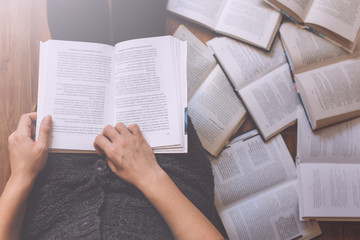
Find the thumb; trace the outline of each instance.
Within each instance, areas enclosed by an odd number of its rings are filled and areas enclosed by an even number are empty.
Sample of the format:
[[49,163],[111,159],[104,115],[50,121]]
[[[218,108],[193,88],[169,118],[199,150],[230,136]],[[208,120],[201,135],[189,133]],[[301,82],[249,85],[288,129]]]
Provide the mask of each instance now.
[[40,127],[38,141],[36,141],[44,146],[44,147],[48,148],[49,143],[51,134],[52,126],[52,119],[50,115],[44,117],[41,123]]

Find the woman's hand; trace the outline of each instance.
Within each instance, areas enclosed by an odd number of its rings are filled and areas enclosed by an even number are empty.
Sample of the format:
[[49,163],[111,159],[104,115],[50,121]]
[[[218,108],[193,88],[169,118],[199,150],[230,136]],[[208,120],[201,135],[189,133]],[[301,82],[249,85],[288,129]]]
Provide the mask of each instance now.
[[9,152],[11,171],[11,177],[29,182],[34,181],[38,174],[43,168],[46,162],[48,151],[49,140],[51,135],[52,123],[51,115],[46,117],[42,120],[40,128],[38,140],[34,142],[35,130],[35,123],[38,115],[34,112],[33,113],[23,114],[20,119],[16,131],[11,134],[8,139],[9,147]]
[[157,162],[154,154],[150,146],[143,136],[137,124],[133,124],[127,127],[123,123],[119,123],[114,127],[109,125],[105,127],[102,133],[95,138],[94,146],[98,154],[101,155],[105,154],[107,162],[113,172],[122,179],[134,185],[140,189],[151,183],[156,178],[163,173],[163,171]]
[[36,112],[22,115],[15,132],[10,135],[8,140],[9,144],[9,152],[11,171],[11,175],[0,197],[0,239],[19,239],[20,231],[27,198],[30,193],[34,181],[38,174],[43,168],[46,162],[50,135],[52,127],[52,121],[50,116],[45,117],[42,121],[40,128],[38,141],[34,141],[35,131],[35,123],[37,116]]

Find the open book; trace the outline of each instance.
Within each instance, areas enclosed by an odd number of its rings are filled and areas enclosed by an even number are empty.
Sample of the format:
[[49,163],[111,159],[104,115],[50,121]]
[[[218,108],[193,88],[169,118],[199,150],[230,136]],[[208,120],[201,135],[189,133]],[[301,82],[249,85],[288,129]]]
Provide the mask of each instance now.
[[261,0],[224,0],[214,1],[192,0],[169,0],[167,9],[172,12],[220,33],[224,34],[251,44],[258,47],[268,50],[270,49],[281,21],[281,15]]
[[[291,68],[294,74],[308,70],[316,66],[320,66],[325,64],[335,58],[342,56],[347,56],[348,54],[345,50],[308,31],[291,22],[283,22],[279,30],[282,43],[286,52]],[[355,48],[354,52],[358,52],[360,49],[360,38],[359,38]]]
[[187,69],[188,83],[188,94],[189,104],[188,111],[203,146],[210,154],[214,156],[218,155],[228,140],[237,130],[245,120],[246,112],[245,108],[233,89],[221,68],[217,64],[212,52],[197,38],[186,28],[181,24],[173,35],[188,42],[188,65]]
[[296,179],[296,171],[293,161],[281,135],[278,135],[265,144],[255,129],[234,139],[220,155],[213,165],[213,169],[215,182],[215,203],[221,219],[228,235],[229,239],[260,239],[275,240],[309,239],[321,234],[321,230],[316,222],[300,222],[298,204],[298,189]]
[[290,72],[280,40],[276,38],[271,52],[265,52],[253,47],[246,45],[227,38],[218,38],[208,42],[218,60],[222,66],[252,117],[265,140],[267,140],[291,125],[296,124],[297,114],[297,107],[300,103],[299,98],[291,78]]
[[185,124],[187,99],[186,92],[186,43],[170,36],[160,37],[127,41],[119,43],[114,46],[92,43],[51,40],[41,43],[38,98],[38,119],[49,114],[53,116],[53,129],[50,150],[59,152],[90,152],[94,151],[93,142],[95,138],[107,124],[114,125],[118,122],[122,122],[126,125],[137,123],[146,139],[155,152],[187,152],[187,138]]
[[298,164],[298,177],[300,189],[300,216],[302,220],[342,221],[360,221],[360,118],[353,119],[336,125],[313,132],[308,122],[303,110],[299,111],[298,130]]
[[356,44],[359,33],[360,25],[360,1],[348,1],[326,0],[308,0],[304,1],[292,0],[265,0],[270,4],[287,16],[295,22],[306,26],[307,29],[327,39],[348,51],[352,52]]
[[296,74],[295,75],[296,84],[312,127],[312,129],[318,129],[336,123],[356,117],[360,115],[360,58],[358,53],[356,54],[350,54],[324,62],[320,66],[316,65],[310,70]]

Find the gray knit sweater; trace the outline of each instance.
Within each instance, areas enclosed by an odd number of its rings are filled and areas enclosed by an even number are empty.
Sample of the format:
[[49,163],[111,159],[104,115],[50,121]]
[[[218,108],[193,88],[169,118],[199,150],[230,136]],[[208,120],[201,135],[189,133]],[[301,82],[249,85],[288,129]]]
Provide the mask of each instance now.
[[[49,158],[45,167],[38,177],[33,190],[29,198],[27,209],[22,231],[22,239],[30,240],[34,239],[38,240],[43,239],[49,240],[56,239],[173,239],[172,235],[167,225],[157,211],[148,201],[138,189],[120,179],[112,173],[106,163],[95,155],[79,154],[49,154]],[[212,221],[215,215],[214,200],[214,189],[213,177],[210,164],[202,148],[199,140],[190,121],[189,128],[189,154],[162,154],[156,156],[160,165],[168,174],[179,188],[199,210]]]

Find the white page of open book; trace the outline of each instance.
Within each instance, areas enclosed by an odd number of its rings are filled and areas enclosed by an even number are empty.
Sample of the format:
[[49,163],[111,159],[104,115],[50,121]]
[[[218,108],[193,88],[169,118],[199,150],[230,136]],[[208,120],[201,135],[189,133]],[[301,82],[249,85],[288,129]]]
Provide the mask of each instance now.
[[242,89],[239,93],[243,101],[262,134],[266,140],[285,128],[296,122],[297,116],[297,108],[300,103],[299,98],[293,83],[291,77],[288,65],[284,64],[272,72]]
[[215,203],[219,212],[231,205],[235,204],[241,200],[249,197],[272,186],[287,181],[285,180],[295,178],[296,174],[294,163],[281,135],[278,135],[271,140],[265,143],[262,139],[259,134],[240,141],[230,144],[219,156],[213,165],[213,169],[215,182]]
[[[336,57],[349,54],[346,51],[334,44],[304,29],[297,26],[295,23],[286,22],[282,24],[280,30],[281,38],[283,41],[293,69],[295,73],[302,71],[308,67]],[[356,45],[360,47],[360,44]]]
[[306,163],[298,165],[301,175],[301,185],[303,209],[302,217],[311,217],[315,218],[319,217],[340,218],[344,217],[351,218],[351,217],[358,218],[360,217],[360,195],[359,191],[360,187],[360,164],[343,164],[321,163]]
[[215,41],[209,41],[208,44],[214,52],[221,65],[237,91],[238,91],[280,66],[286,63],[286,59],[284,53],[280,40],[276,38],[271,52],[267,52],[240,42],[223,37]]
[[223,10],[223,12],[215,28],[216,31],[230,35],[236,38],[240,38],[249,43],[259,46],[263,48],[267,48],[273,38],[275,32],[277,32],[277,25],[281,18],[280,13],[268,5],[262,0],[228,0]]
[[53,121],[53,126],[51,142],[49,147],[53,149],[85,150],[94,151],[93,142],[96,136],[101,133],[106,124],[112,124],[112,116],[111,71],[113,51],[115,49],[111,46],[100,44],[71,42],[51,40],[41,44],[41,59],[39,77],[38,115],[37,128],[37,138],[41,120],[45,115],[52,115]]
[[245,117],[246,111],[240,100],[233,89],[219,65],[217,65],[200,87],[189,103],[189,114],[193,122],[203,146],[210,154],[217,155],[222,148]]
[[186,40],[188,45],[187,64],[187,91],[188,99],[189,101],[196,91],[212,70],[213,70],[217,63],[212,53],[208,47],[203,43],[192,33],[184,26],[180,25],[176,31],[173,36],[178,38],[182,40]]
[[298,132],[300,132],[298,155],[300,163],[351,163],[355,164],[356,163],[360,164],[360,118],[358,118],[341,123],[325,128],[313,132],[303,110],[299,111],[298,124]]
[[305,21],[311,23],[324,27],[342,36],[352,42],[355,42],[359,30],[360,24],[360,1],[350,1],[328,0],[314,0],[312,7],[309,12]]
[[315,120],[324,119],[334,116],[339,116],[337,121],[345,120],[347,112],[358,112],[360,115],[360,94],[360,57],[333,64],[295,75],[297,83],[301,85],[300,92],[302,98],[308,115],[310,119],[313,129],[315,128]]
[[183,133],[179,130],[182,123],[182,115],[178,110],[183,104],[180,92],[181,88],[180,84],[181,78],[179,69],[175,68],[180,64],[176,56],[175,46],[181,48],[181,51],[186,52],[186,42],[178,41],[182,44],[178,46],[171,36],[148,39],[140,39],[118,43],[115,47],[114,68],[115,98],[114,108],[115,110],[115,122],[122,122],[128,125],[134,123],[138,124],[145,138],[149,143],[153,147],[172,145],[180,145]]
[[201,0],[169,0],[167,7],[168,10],[191,20],[193,20],[204,26],[214,29],[219,18],[222,13],[223,8],[227,1],[228,0],[205,0],[207,1]]
[[257,239],[278,240],[309,239],[322,233],[317,222],[301,222],[299,219],[298,196],[298,189],[296,179],[282,183],[260,194],[237,204],[219,213],[229,238],[233,240],[239,239]]

